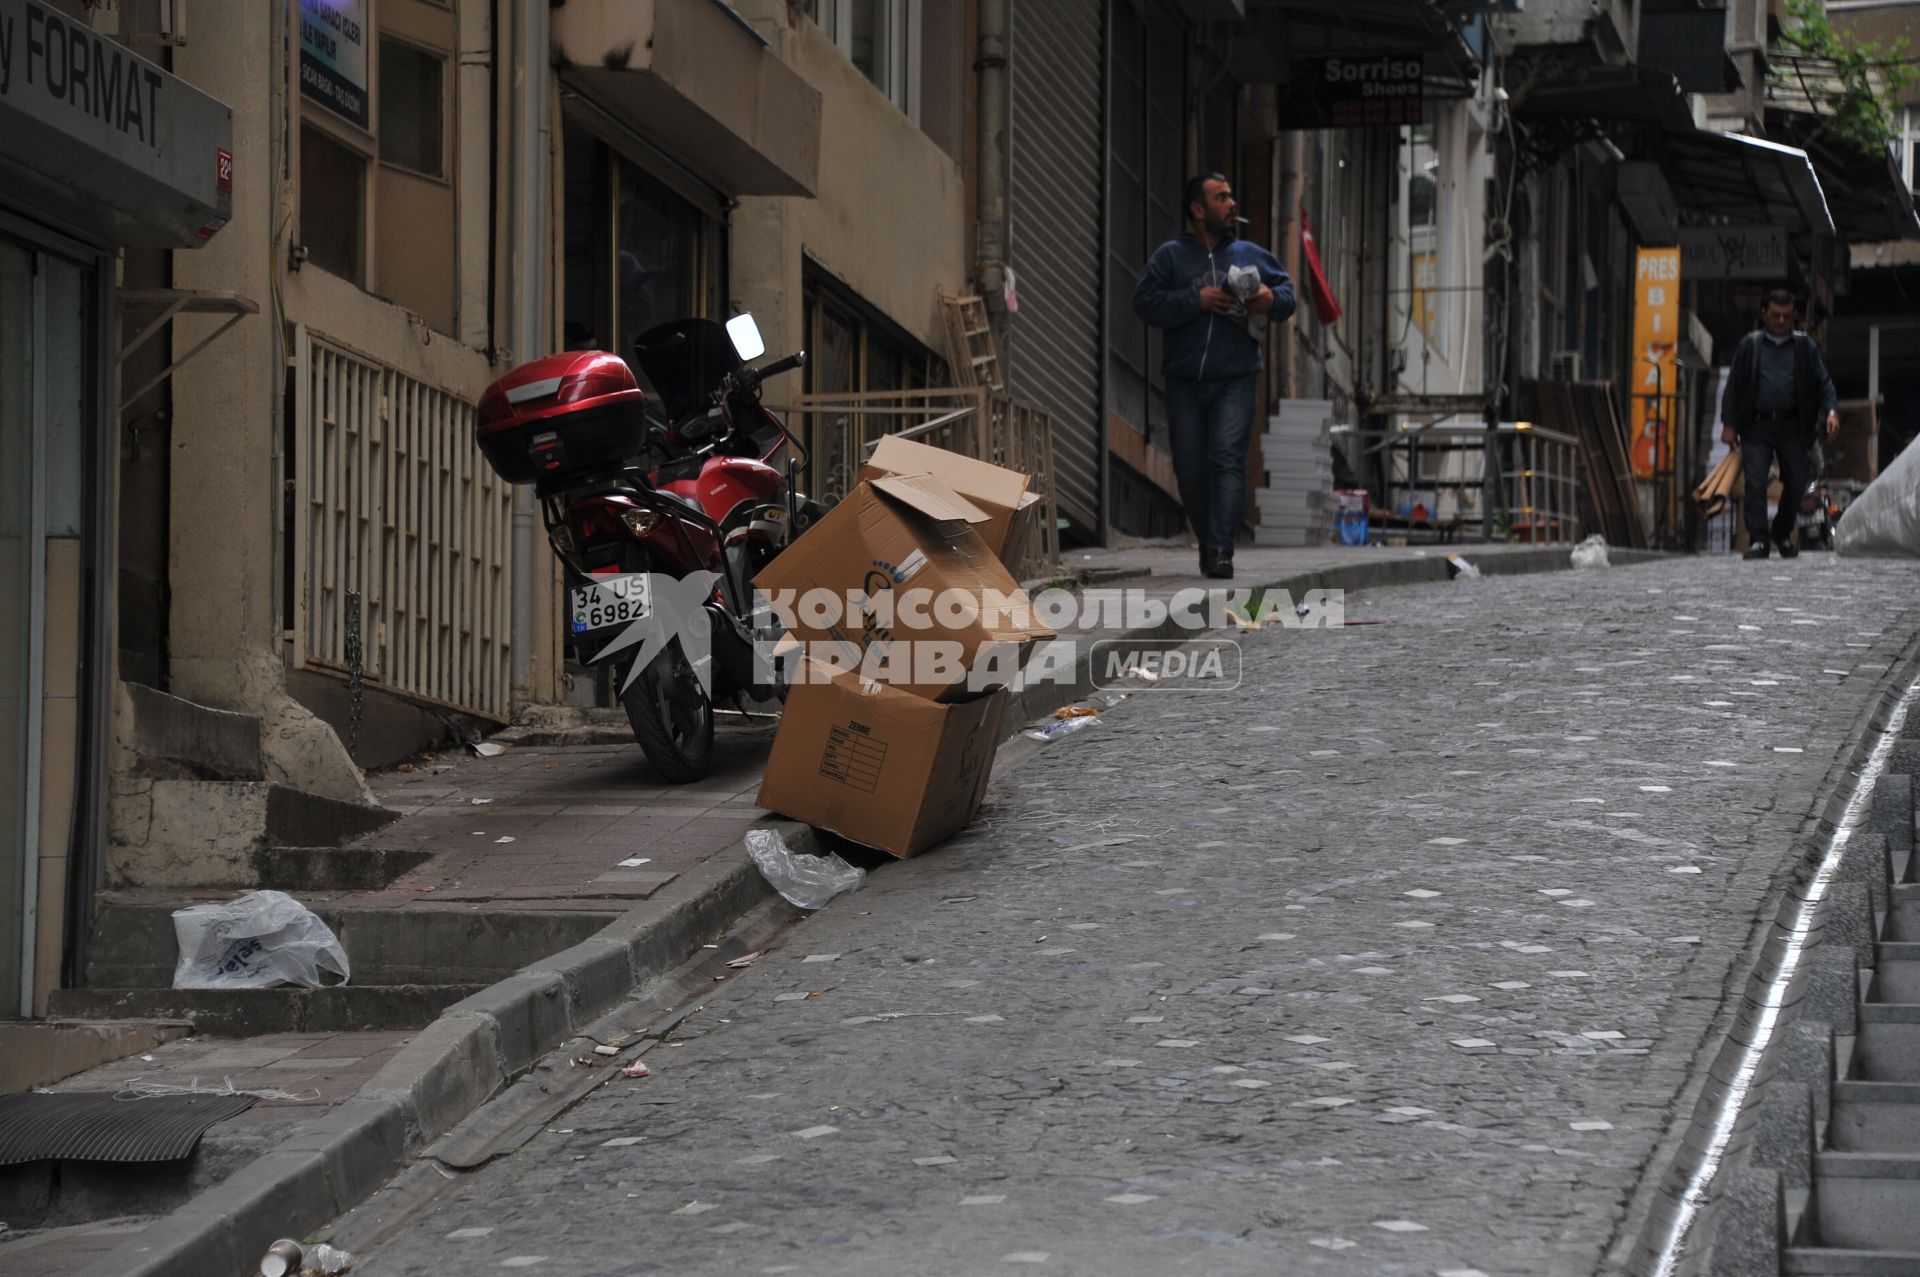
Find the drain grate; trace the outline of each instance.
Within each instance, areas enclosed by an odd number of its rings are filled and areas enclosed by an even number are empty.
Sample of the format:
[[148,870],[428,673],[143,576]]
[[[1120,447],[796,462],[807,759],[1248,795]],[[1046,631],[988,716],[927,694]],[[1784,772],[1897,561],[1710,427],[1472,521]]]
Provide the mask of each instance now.
[[169,1161],[188,1157],[205,1131],[215,1123],[245,1112],[256,1100],[252,1095],[170,1096],[120,1101],[111,1094],[29,1094],[0,1097],[0,1166],[52,1159],[130,1163]]

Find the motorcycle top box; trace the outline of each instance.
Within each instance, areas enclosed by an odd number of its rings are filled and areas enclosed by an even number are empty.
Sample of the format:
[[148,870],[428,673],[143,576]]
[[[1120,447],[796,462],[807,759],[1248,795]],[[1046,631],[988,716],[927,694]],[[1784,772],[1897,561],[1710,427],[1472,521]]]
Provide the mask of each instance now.
[[567,352],[535,360],[498,379],[487,388],[478,407],[476,434],[479,446],[493,469],[509,483],[549,486],[589,472],[617,466],[642,454],[647,444],[644,396],[626,362],[606,352]]

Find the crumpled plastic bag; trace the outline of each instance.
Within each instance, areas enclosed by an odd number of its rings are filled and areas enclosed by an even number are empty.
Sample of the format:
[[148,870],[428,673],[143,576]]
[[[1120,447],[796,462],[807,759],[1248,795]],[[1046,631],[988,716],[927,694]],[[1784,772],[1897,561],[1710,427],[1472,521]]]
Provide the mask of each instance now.
[[1920,556],[1920,444],[1909,443],[1843,512],[1834,530],[1834,548],[1839,554],[1854,556]]
[[[313,912],[281,891],[263,890],[243,895],[231,901],[191,906],[172,913],[179,952],[172,987],[179,989],[259,988],[287,984],[309,987],[347,983],[351,973],[346,951],[330,928]],[[323,971],[337,978],[325,979]]]
[[1594,533],[1573,548],[1571,554],[1572,568],[1579,569],[1606,568],[1610,566],[1607,544],[1603,535]]
[[766,828],[747,831],[745,838],[748,853],[765,878],[780,895],[799,908],[813,910],[821,907],[837,894],[858,888],[867,872],[850,864],[835,853],[822,857],[796,854],[789,849],[778,832]]

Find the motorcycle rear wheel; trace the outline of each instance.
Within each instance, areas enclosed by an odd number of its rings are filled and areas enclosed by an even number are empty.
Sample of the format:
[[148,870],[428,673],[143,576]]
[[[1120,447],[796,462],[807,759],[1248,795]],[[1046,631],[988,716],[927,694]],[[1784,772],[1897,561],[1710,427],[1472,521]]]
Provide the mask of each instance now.
[[621,700],[635,738],[657,773],[669,783],[688,783],[705,778],[712,770],[714,708],[675,638],[636,675]]

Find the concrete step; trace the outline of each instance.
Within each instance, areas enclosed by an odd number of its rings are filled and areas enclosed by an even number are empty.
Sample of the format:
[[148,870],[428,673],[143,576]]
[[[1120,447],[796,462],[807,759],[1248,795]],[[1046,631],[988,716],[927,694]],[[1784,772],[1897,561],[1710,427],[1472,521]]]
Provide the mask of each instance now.
[[162,778],[114,796],[114,827],[118,839],[109,850],[109,881],[134,888],[248,887],[261,885],[255,856],[269,848],[339,846],[375,832],[399,818],[399,812],[323,797],[266,781],[216,781]]
[[1823,1246],[1870,1251],[1920,1251],[1920,1155],[1871,1152],[1822,1152],[1815,1155],[1813,1171],[1813,1206],[1816,1234]]
[[1920,1082],[1847,1081],[1838,1082],[1834,1088],[1827,1140],[1835,1151],[1895,1153],[1920,1150]]
[[1903,883],[1894,885],[1888,904],[1888,911],[1880,938],[1886,942],[1920,944],[1920,884]]
[[132,703],[132,744],[139,776],[216,781],[258,781],[264,779],[261,723],[255,716],[209,708],[139,684],[122,684]]
[[[490,984],[514,974],[524,966],[588,939],[618,915],[618,910],[604,912],[364,908],[304,900],[335,933],[348,954],[354,988],[385,985]],[[129,901],[109,893],[101,896],[88,952],[87,985],[94,989],[169,989],[179,952],[171,913],[185,901]]]
[[272,1148],[269,1137],[277,1127],[247,1129],[230,1122],[217,1124],[202,1137],[190,1157],[166,1162],[126,1163],[82,1161],[41,1161],[0,1167],[0,1215],[16,1230],[66,1227],[103,1220],[168,1214],[200,1192],[220,1183]]
[[330,1033],[425,1028],[447,1007],[477,993],[492,982],[454,984],[362,985],[354,984],[321,988],[284,988],[219,990],[176,990],[169,988],[99,988],[56,990],[49,998],[49,1013],[59,1016],[100,1020],[125,1019],[188,1021],[198,1035],[241,1038],[283,1032]]
[[99,1021],[43,1019],[0,1021],[0,1095],[15,1094],[43,1086],[109,1062],[152,1050],[158,1046],[188,1035],[191,1027],[180,1021]]
[[1867,1020],[1864,1013],[1879,1004],[1862,1004],[1862,1016],[1854,1053],[1856,1076],[1859,1080],[1883,1082],[1920,1082],[1920,1023],[1904,1023]]
[[1788,1277],[1911,1277],[1920,1272],[1920,1250],[1900,1251],[1872,1251],[1793,1247],[1782,1254],[1781,1272]]
[[432,858],[433,852],[416,848],[382,848],[375,846],[353,846],[345,847],[268,847],[254,853],[253,861],[260,886],[289,892],[378,890]]

